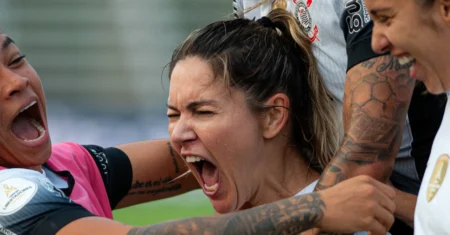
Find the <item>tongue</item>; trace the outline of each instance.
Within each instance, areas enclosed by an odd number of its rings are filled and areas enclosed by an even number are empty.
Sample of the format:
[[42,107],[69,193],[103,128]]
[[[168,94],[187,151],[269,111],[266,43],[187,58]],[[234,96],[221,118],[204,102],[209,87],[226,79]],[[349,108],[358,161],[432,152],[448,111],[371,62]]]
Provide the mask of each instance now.
[[15,118],[12,124],[12,132],[18,137],[24,140],[33,140],[39,137],[39,132],[35,126],[31,123],[30,119],[23,115],[19,115],[19,116]]
[[215,185],[218,181],[219,175],[218,176],[218,171],[216,167],[214,165],[207,161],[204,161],[202,168],[202,170],[201,175],[204,182],[207,186],[211,186]]

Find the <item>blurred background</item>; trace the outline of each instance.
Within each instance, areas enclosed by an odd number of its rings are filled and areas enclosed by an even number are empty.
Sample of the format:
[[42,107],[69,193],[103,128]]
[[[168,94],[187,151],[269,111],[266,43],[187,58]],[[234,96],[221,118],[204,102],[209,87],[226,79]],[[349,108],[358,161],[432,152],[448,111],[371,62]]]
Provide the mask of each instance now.
[[[38,0],[0,0],[0,28],[13,38],[41,77],[47,97],[49,127],[53,143],[71,141],[83,144],[97,144],[105,147],[135,141],[168,137],[167,129],[166,104],[168,89],[167,71],[163,69],[169,61],[173,51],[188,35],[192,31],[216,20],[222,20],[231,17],[231,0]],[[115,211],[114,215],[117,220],[134,225],[143,225],[171,219],[212,214],[213,210],[204,194],[199,190],[184,195]]]

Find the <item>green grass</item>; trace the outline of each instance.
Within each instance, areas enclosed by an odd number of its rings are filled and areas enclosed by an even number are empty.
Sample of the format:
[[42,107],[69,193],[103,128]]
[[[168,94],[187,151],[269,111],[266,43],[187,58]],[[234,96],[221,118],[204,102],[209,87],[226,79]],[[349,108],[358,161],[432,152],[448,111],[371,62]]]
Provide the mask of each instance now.
[[185,218],[197,216],[212,215],[214,211],[207,197],[199,190],[197,190],[183,195],[171,198],[143,204],[123,209],[116,210],[113,212],[115,220],[125,223],[125,224],[137,226],[148,225],[164,221],[181,218]]

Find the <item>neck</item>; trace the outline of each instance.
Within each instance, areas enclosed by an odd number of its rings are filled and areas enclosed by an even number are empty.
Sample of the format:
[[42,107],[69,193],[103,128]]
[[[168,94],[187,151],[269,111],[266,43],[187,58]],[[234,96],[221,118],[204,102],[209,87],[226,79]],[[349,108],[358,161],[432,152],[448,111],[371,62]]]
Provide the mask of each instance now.
[[[245,209],[269,203],[293,196],[319,178],[320,174],[316,171],[308,167],[307,163],[299,153],[291,147],[286,147],[277,151],[265,151],[265,156],[263,157],[266,161],[258,171],[260,179],[255,195],[240,209]],[[276,156],[275,152],[282,153],[277,155]]]
[[0,162],[0,168],[6,168],[4,169],[15,168],[21,168],[25,169],[34,170],[40,173],[43,173],[43,170],[42,165],[30,167],[22,167],[12,166],[8,164],[6,164],[2,162]]
[[44,173],[43,172],[42,166],[35,166],[37,167],[32,167],[29,169],[37,171],[40,173]]

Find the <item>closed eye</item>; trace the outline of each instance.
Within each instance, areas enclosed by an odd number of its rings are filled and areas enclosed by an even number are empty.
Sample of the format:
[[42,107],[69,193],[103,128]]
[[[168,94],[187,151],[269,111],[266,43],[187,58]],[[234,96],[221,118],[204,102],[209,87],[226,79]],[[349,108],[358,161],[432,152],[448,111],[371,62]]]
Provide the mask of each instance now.
[[167,114],[168,118],[175,118],[181,116],[178,114]]
[[384,23],[388,21],[389,17],[377,17],[377,22],[382,23]]
[[195,114],[201,115],[204,116],[202,115],[210,116],[214,114],[214,112],[210,111],[203,111],[199,110],[201,111],[195,111]]
[[19,64],[26,58],[26,55],[22,55],[18,57],[8,64],[8,66],[11,66]]

